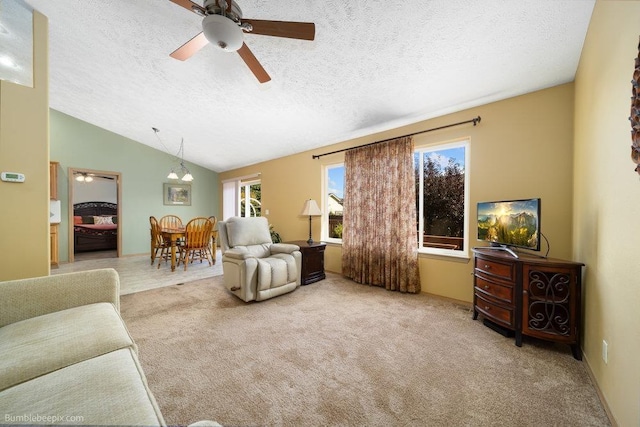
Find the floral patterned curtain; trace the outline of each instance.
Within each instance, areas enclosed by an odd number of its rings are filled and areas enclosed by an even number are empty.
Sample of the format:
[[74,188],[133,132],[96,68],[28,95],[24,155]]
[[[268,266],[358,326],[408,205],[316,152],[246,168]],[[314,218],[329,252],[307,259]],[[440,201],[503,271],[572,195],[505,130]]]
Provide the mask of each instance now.
[[342,268],[344,275],[359,283],[384,287],[389,290],[414,293],[420,292],[420,284],[417,265],[416,196],[413,154],[413,142],[411,137],[404,137],[389,142],[376,144],[347,151],[345,158],[345,196],[344,200]]

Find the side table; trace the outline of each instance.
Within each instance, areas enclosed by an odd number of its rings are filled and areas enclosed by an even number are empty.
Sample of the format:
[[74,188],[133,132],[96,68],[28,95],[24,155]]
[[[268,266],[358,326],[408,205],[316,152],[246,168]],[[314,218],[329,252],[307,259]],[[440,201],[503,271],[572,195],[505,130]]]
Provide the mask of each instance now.
[[309,244],[305,241],[302,240],[298,241],[290,241],[285,243],[298,245],[302,254],[302,261],[301,284],[306,285],[325,279],[324,262],[324,255],[326,244],[321,242],[316,242]]

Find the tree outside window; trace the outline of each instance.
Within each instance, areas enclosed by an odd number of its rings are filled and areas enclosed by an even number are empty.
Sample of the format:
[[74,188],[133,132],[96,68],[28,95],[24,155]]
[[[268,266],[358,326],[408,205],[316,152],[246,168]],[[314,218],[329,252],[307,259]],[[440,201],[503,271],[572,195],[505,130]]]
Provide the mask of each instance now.
[[419,238],[419,247],[427,249],[433,249],[449,251],[466,251],[465,236],[467,220],[466,199],[466,143],[416,150],[414,157],[416,182],[416,198],[418,218],[416,222]]

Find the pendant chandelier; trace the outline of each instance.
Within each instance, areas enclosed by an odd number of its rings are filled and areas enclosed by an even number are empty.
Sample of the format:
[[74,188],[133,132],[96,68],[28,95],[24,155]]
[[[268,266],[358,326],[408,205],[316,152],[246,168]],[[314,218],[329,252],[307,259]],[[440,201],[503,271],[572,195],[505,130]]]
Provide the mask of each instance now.
[[[166,178],[175,180],[180,179],[186,182],[190,182],[194,180],[194,179],[188,168],[184,165],[184,138],[182,138],[179,149],[176,155],[174,156],[176,161],[179,163],[178,169],[183,178],[179,178],[179,176],[176,172],[177,167],[172,167],[169,174]],[[165,149],[168,153],[168,151],[166,147],[160,138],[158,134],[159,130],[153,126],[152,128],[161,144]]]

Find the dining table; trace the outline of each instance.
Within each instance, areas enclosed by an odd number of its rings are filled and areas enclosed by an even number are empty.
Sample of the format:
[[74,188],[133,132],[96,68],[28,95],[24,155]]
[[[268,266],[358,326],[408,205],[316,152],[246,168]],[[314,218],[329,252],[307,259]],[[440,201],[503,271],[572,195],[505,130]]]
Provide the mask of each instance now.
[[176,227],[174,228],[161,228],[160,233],[161,231],[162,236],[165,241],[170,241],[171,251],[171,272],[175,271],[176,263],[176,253],[177,243],[180,238],[184,238],[185,234],[185,227]]

